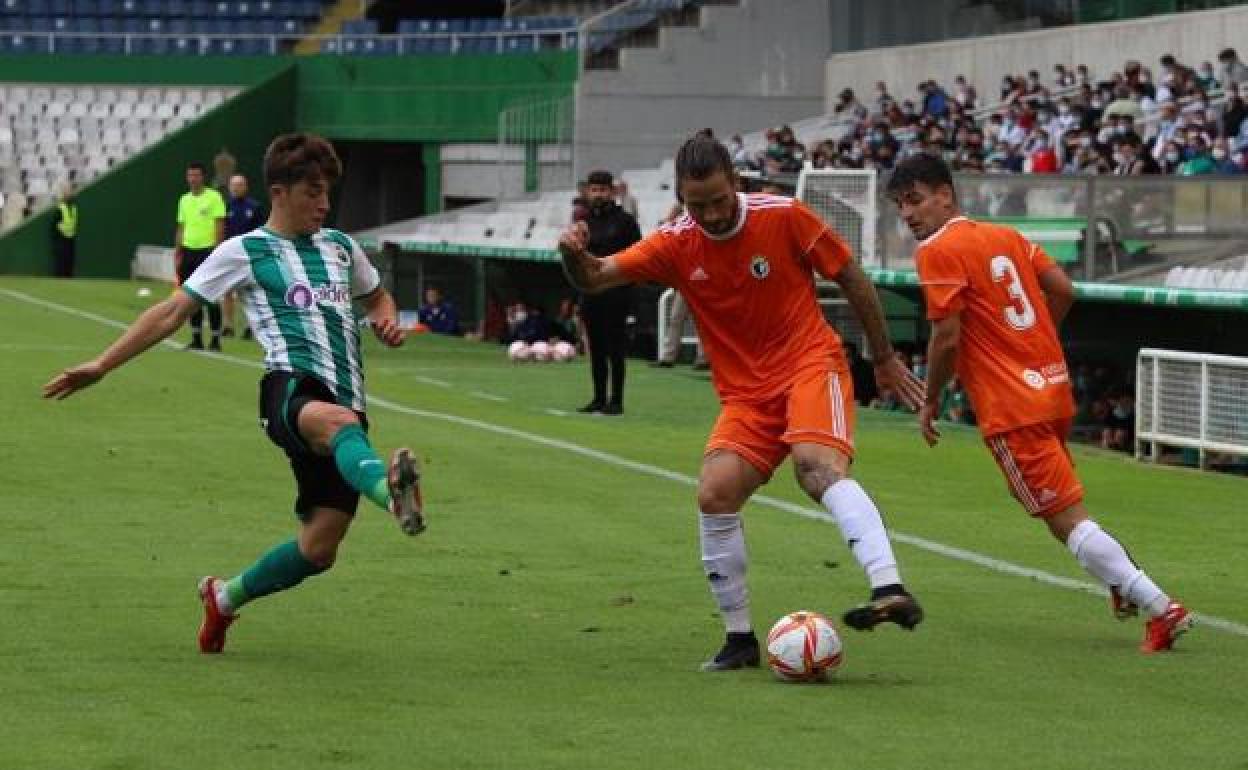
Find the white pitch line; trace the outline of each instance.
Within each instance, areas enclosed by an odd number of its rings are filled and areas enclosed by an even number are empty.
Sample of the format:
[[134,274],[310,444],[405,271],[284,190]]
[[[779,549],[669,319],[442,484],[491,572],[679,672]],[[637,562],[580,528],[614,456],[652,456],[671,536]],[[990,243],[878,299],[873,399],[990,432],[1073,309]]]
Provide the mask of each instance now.
[[472,391],[468,394],[474,397],[490,401],[500,403],[508,402],[510,399],[500,396],[481,391]]
[[[688,486],[697,486],[696,477],[622,457],[567,441],[466,417],[408,407],[381,397],[370,396],[370,404],[398,413],[460,425],[561,450],[610,465],[665,479]],[[1103,587],[1016,564],[975,552],[890,529],[890,536],[896,541],[955,560],[977,565],[993,571],[1026,578],[1057,587],[1103,596],[1109,595]],[[0,288],[0,293],[28,303],[62,312],[121,329],[128,328],[126,324],[85,311],[44,300],[12,290]],[[828,512],[807,507],[765,495],[756,495],[751,498],[752,502],[813,519],[834,523],[834,519]],[[1248,625],[1216,616],[1193,612],[1196,623],[1242,637],[1248,637]],[[262,363],[224,354],[211,354],[211,358],[252,368],[263,368]],[[163,344],[179,349],[178,343],[167,340]]]
[[559,417],[564,417],[569,416],[570,413],[566,411],[552,408],[547,408],[542,411],[548,414]]
[[453,387],[452,383],[445,381],[425,376],[412,376],[412,380],[437,387],[448,389]]

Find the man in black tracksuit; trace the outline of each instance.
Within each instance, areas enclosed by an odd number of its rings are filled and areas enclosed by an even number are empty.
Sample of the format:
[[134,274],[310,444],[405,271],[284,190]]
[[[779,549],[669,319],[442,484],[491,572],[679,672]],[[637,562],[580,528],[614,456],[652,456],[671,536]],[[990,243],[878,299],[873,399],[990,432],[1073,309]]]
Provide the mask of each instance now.
[[[619,416],[623,411],[623,389],[625,374],[625,357],[627,348],[626,321],[632,302],[632,287],[626,285],[597,294],[584,296],[581,305],[582,318],[586,327],[591,363],[594,391],[593,400],[578,411]],[[615,203],[612,174],[606,171],[594,171],[588,177],[587,199],[588,204],[589,252],[598,255],[610,255],[627,248],[641,239],[640,229],[635,218]],[[610,368],[610,391],[606,388]]]

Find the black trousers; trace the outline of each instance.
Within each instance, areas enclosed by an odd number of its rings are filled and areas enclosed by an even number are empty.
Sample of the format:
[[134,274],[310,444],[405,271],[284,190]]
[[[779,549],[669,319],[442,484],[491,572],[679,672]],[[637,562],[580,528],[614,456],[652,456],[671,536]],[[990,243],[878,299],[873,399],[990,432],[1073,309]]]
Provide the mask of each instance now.
[[[586,327],[590,352],[594,397],[594,401],[604,404],[611,403],[622,406],[625,375],[625,362],[627,347],[626,323],[628,308],[626,304],[615,302],[595,302],[589,299],[582,308],[582,317]],[[610,390],[606,387],[610,378]]]
[[53,253],[54,259],[53,263],[54,275],[63,278],[71,278],[74,272],[76,245],[74,239],[55,234],[53,238]]

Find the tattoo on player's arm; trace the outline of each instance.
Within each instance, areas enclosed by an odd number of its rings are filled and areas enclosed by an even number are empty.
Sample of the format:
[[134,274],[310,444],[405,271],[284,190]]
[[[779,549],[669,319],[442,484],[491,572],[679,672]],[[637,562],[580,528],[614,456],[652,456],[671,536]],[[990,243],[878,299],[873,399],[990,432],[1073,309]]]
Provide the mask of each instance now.
[[893,353],[891,342],[889,338],[886,320],[877,294],[868,277],[857,262],[850,261],[835,278],[853,309],[866,334],[872,357],[877,361]]

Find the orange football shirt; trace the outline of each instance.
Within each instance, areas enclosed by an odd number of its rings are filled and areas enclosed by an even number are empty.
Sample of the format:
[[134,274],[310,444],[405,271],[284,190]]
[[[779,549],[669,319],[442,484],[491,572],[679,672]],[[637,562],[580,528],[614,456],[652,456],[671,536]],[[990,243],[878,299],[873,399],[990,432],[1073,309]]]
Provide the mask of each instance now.
[[920,244],[916,253],[916,265],[930,321],[961,312],[961,336],[956,369],[970,396],[982,434],[990,436],[1028,425],[1068,418],[1074,415],[1074,402],[1065,358],[1037,276],[1056,265],[1044,251],[1010,228],[957,216]]
[[713,238],[686,213],[613,257],[629,280],[658,282],[677,289],[683,295],[695,317],[700,338],[710,360],[714,385],[722,401],[763,401],[785,392],[801,369],[820,365],[839,372],[847,367],[838,336],[825,320],[817,301],[814,271],[829,280],[838,274],[852,256],[845,242],[805,205],[792,198],[758,194],[739,194],[738,218],[731,232]]

